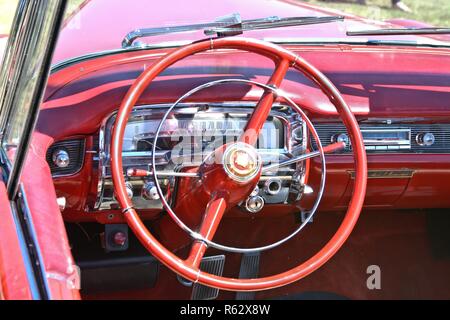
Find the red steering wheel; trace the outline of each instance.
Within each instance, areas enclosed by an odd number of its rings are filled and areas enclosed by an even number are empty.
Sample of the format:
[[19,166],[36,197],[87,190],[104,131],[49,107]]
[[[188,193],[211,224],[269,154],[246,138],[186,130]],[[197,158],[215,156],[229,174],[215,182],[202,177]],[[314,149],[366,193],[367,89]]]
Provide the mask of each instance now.
[[[362,136],[357,121],[339,92],[326,76],[295,53],[273,44],[258,40],[234,37],[228,38],[211,39],[187,45],[167,54],[143,72],[130,88],[123,101],[118,112],[113,132],[111,150],[111,166],[116,198],[121,207],[128,225],[149,252],[176,273],[188,280],[224,290],[241,291],[267,290],[292,283],[308,275],[326,263],[339,249],[347,239],[357,221],[365,198],[367,178],[367,160]],[[355,176],[354,191],[346,214],[339,228],[326,245],[311,258],[290,270],[272,276],[250,279],[234,279],[210,274],[200,270],[199,265],[208,245],[208,241],[212,239],[226,210],[244,200],[255,187],[261,174],[261,164],[253,146],[268,116],[275,98],[272,90],[266,90],[249,119],[244,132],[237,143],[223,145],[211,154],[219,160],[202,164],[199,169],[204,192],[210,198],[188,258],[183,260],[162,245],[145,227],[127,195],[122,163],[122,147],[124,134],[130,113],[143,92],[157,76],[174,63],[191,55],[214,49],[237,49],[259,54],[272,59],[276,67],[267,85],[273,88],[279,87],[289,68],[297,69],[314,82],[328,97],[335,106],[348,131],[355,160]],[[323,149],[321,152],[329,152],[343,147],[342,142]]]

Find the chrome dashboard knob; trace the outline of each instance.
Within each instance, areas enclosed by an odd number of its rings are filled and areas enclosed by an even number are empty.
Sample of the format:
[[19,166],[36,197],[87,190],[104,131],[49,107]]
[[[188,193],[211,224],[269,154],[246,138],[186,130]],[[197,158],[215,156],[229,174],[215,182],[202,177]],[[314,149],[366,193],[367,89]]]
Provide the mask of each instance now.
[[416,142],[421,146],[432,146],[435,142],[435,137],[433,133],[429,132],[425,133],[419,133],[416,137]]
[[260,211],[261,211],[264,206],[264,199],[260,196],[251,196],[246,200],[245,205],[246,210],[251,213],[256,213]]
[[55,150],[52,155],[52,160],[54,164],[55,165],[59,168],[66,168],[70,163],[70,158],[68,152],[62,149],[57,149],[59,150]]
[[334,135],[331,140],[331,142],[335,143],[338,142],[343,142],[348,146],[350,141],[348,135],[345,133],[340,133],[335,135]]
[[145,183],[142,189],[141,196],[146,200],[158,200],[160,199],[156,186],[154,182],[153,182],[150,181]]
[[130,182],[126,182],[126,189],[127,195],[131,200],[133,197],[133,186]]
[[280,179],[276,178],[271,178],[273,179],[269,179],[265,182],[264,189],[265,193],[271,195],[276,195],[280,192],[282,188],[282,184]]
[[57,199],[57,203],[61,212],[65,210],[66,206],[66,204],[67,202],[65,197],[58,197]]

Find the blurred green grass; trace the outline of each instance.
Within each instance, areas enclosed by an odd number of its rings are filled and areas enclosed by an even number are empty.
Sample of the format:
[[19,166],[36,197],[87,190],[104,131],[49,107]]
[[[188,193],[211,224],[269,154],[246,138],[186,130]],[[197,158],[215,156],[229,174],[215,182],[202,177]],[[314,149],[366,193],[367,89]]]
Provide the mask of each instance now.
[[5,34],[9,33],[9,29],[12,22],[13,16],[16,8],[17,2],[18,1],[12,0],[0,0],[0,34]]
[[[306,2],[327,8],[337,9],[348,13],[376,20],[382,20],[396,18],[400,18],[416,20],[428,23],[437,26],[450,27],[450,0],[402,0],[414,11],[411,13],[407,13],[391,8],[391,0],[366,0],[367,4],[363,5],[357,4],[355,0],[304,0]],[[4,34],[9,33],[9,29],[12,22],[15,10],[17,4],[17,0],[0,0],[0,34]],[[84,0],[70,0],[67,13],[72,12]]]
[[[0,34],[8,34],[14,15],[17,6],[18,0],[0,0]],[[68,8],[67,9],[66,14],[68,14],[78,7],[84,0],[69,0]]]
[[329,0],[325,1],[313,0],[306,0],[305,2],[323,7],[337,9],[344,12],[375,20],[383,20],[397,18],[410,19],[428,23],[435,26],[450,27],[450,0],[401,0],[412,9],[413,13],[407,13],[391,7],[391,0],[366,0],[366,5],[357,4],[355,0]]

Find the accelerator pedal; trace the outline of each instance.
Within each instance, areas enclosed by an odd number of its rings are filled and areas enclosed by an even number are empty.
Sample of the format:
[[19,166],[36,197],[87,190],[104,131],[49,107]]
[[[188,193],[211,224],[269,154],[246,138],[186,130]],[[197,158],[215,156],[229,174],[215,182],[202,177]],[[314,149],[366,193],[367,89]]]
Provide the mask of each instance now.
[[[225,262],[225,255],[218,255],[212,256],[204,257],[200,265],[201,270],[218,276],[222,276]],[[194,283],[191,296],[191,300],[212,300],[217,298],[219,293],[219,289],[214,288],[197,283]]]
[[[260,256],[260,252],[254,252],[250,253],[246,253],[242,255],[239,276],[240,279],[249,279],[258,277],[259,272]],[[237,292],[236,296],[236,300],[255,300],[255,292]]]

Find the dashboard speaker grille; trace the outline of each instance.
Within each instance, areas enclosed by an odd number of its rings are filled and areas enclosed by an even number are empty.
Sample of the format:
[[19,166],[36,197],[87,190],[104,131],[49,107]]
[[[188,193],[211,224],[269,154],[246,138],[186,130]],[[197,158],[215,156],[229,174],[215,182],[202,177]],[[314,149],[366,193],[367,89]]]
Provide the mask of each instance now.
[[[85,139],[71,139],[73,140],[68,140],[57,142],[50,146],[48,150],[46,155],[46,159],[48,163],[53,177],[61,176],[72,175],[78,172],[81,168],[83,164],[84,159],[85,143]],[[68,153],[69,159],[69,164],[63,168],[57,167],[53,161],[53,153],[60,151],[58,150],[62,150]]]

